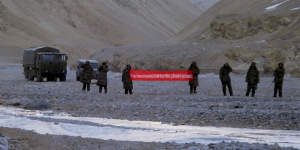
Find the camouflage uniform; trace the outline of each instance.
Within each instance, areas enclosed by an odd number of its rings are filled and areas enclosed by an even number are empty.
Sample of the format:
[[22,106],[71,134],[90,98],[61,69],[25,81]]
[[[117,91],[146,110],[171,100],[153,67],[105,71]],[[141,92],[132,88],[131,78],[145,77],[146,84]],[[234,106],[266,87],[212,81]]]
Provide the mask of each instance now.
[[278,68],[275,70],[273,76],[274,74],[274,81],[275,85],[274,90],[274,97],[277,97],[277,93],[279,90],[279,97],[282,97],[283,79],[284,81],[285,70],[283,64],[284,63],[279,63]]
[[99,93],[102,93],[102,89],[104,88],[106,94],[107,92],[107,73],[109,70],[109,69],[106,63],[102,63],[102,64],[99,68],[99,70],[98,68],[99,73],[97,77],[97,84],[99,87]]
[[193,62],[189,68],[188,70],[193,71],[193,80],[189,81],[190,89],[190,94],[198,93],[197,92],[197,88],[199,85],[198,78],[198,74],[199,76],[200,71],[196,63],[197,62]]
[[257,68],[255,63],[252,63],[247,73],[246,80],[246,81],[248,84],[247,89],[246,96],[249,96],[250,92],[251,91],[252,91],[252,95],[250,96],[254,97],[255,96],[255,92],[257,88],[257,84],[259,83],[259,72]]
[[230,94],[230,96],[233,96],[233,93],[231,83],[231,79],[229,74],[232,72],[232,68],[230,67],[228,63],[227,63],[222,67],[221,68],[219,74],[220,79],[222,83],[223,91],[224,96],[228,95],[226,93],[226,87],[228,87]]
[[129,65],[128,64],[124,70],[123,71],[122,76],[123,88],[125,89],[125,93],[127,96],[128,92],[131,96],[133,93],[133,83],[130,76],[131,66]]
[[91,81],[93,77],[93,68],[90,66],[89,62],[87,62],[81,66],[83,69],[83,70],[80,76],[80,79],[83,84],[83,86],[82,90],[85,91],[87,88],[87,91],[90,91],[90,87]]

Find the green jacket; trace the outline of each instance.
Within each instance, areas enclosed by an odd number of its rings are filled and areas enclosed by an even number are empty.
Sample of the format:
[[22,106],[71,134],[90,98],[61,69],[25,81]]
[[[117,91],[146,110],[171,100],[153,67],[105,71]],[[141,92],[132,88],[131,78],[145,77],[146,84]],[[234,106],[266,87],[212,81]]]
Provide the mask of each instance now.
[[124,69],[122,75],[123,88],[126,89],[133,89],[133,83],[130,77],[130,70],[128,69]]
[[250,68],[247,73],[246,80],[247,83],[251,85],[254,85],[259,83],[260,79],[259,75],[259,71],[256,69]]
[[231,79],[229,74],[232,72],[232,68],[229,66],[224,66],[220,69],[219,73],[219,77],[222,83],[231,82]]
[[107,86],[107,81],[108,83],[107,77],[107,73],[109,70],[108,66],[106,65],[101,65],[98,70],[99,72],[98,76],[97,77],[97,85],[102,86]]
[[273,76],[274,74],[274,82],[277,83],[283,83],[285,73],[285,69],[283,68],[279,68],[279,67],[274,71]]
[[83,70],[81,74],[80,73],[80,78],[82,83],[91,83],[91,81],[93,78],[94,74],[93,69],[90,65],[86,64],[82,65]]
[[192,66],[188,69],[191,71],[193,71],[193,80],[189,81],[189,85],[191,86],[195,86],[195,87],[199,86],[198,76],[200,72],[200,69],[196,66]]

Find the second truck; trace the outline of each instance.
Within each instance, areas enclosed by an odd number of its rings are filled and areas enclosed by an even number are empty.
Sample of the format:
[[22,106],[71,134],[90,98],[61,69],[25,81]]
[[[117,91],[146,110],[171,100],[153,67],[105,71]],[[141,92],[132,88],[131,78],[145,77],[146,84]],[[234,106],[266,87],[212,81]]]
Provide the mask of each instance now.
[[33,81],[36,77],[36,81],[41,82],[42,82],[44,78],[47,78],[47,81],[55,81],[58,79],[61,81],[66,81],[67,69],[67,62],[68,58],[66,54],[61,53],[59,49],[54,48],[50,47],[33,47],[35,48],[30,48],[25,50],[24,52],[23,59],[23,66],[25,78],[31,81]]

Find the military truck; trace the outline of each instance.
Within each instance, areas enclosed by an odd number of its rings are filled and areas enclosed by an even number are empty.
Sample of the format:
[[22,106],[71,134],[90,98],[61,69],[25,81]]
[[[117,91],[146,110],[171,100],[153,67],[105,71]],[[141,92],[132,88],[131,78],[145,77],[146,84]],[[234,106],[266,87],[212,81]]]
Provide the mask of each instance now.
[[97,60],[87,60],[81,59],[77,61],[76,64],[76,80],[79,81],[80,81],[80,74],[82,73],[83,69],[81,66],[88,61],[93,69],[93,79],[97,79],[99,64]]
[[24,74],[25,78],[33,82],[36,77],[36,81],[41,82],[42,82],[44,78],[47,78],[47,81],[56,81],[58,77],[61,81],[66,81],[67,69],[67,60],[68,58],[66,54],[61,53],[59,49],[54,48],[50,47],[32,47],[34,48],[29,48],[25,50],[24,51],[23,60],[23,64]]

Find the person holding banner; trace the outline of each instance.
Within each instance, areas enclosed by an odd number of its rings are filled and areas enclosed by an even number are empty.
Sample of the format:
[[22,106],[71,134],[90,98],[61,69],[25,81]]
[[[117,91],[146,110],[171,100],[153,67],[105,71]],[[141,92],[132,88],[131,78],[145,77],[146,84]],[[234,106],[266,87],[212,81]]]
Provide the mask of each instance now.
[[193,75],[193,79],[189,81],[190,89],[190,94],[196,94],[197,92],[197,87],[199,86],[198,77],[198,76],[200,72],[200,70],[197,65],[196,62],[192,62],[192,63],[189,68],[189,69],[187,70],[192,71]]
[[133,84],[130,74],[131,70],[131,66],[128,64],[125,69],[124,69],[122,73],[122,77],[123,87],[125,91],[125,95],[129,94],[132,95],[133,93]]

